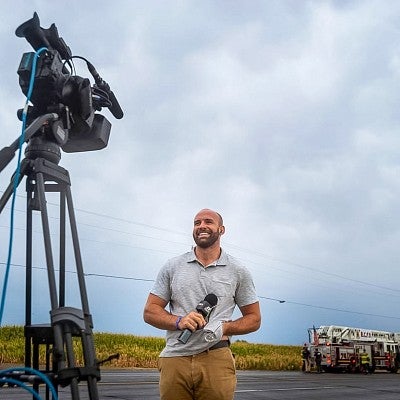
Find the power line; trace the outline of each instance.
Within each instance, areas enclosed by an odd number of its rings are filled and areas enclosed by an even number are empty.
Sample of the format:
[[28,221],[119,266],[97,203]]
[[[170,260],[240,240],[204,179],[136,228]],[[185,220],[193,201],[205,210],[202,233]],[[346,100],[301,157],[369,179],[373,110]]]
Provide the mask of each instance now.
[[[168,229],[140,222],[130,220],[118,217],[116,217],[106,214],[99,213],[78,208],[74,207],[74,209],[76,212],[78,211],[86,214],[95,216],[112,220],[119,222],[122,222],[138,226],[149,228],[160,231],[172,233],[185,236],[188,236],[186,232],[181,232]],[[49,205],[58,207],[59,204],[52,202],[48,201],[47,204]],[[25,212],[25,210],[19,210],[15,209],[15,211],[21,212]],[[25,197],[21,195],[16,196],[24,199]],[[58,216],[54,218],[59,219]],[[2,190],[0,193],[4,193]]]
[[[150,282],[154,282],[155,280],[153,279],[139,278],[127,276],[118,275],[110,274],[88,273],[83,272],[85,273],[82,274],[87,277],[95,277],[110,278],[115,279],[130,280],[137,281]],[[46,271],[47,269],[46,267],[34,266],[32,266],[32,269]],[[10,264],[10,265],[15,267],[26,268],[25,265],[21,264]],[[77,271],[65,270],[66,273],[71,274],[77,274]],[[1,262],[0,261],[0,265],[5,265],[5,263]],[[59,272],[59,269],[54,268],[56,272]]]
[[[294,301],[263,296],[259,295],[258,297],[261,299],[277,302],[281,304],[291,304],[305,307],[321,309],[338,312],[361,315],[384,318],[400,320],[400,317],[391,316],[379,314],[369,313],[358,311],[342,309],[312,304],[303,303]],[[154,279],[139,278],[135,277],[110,274],[88,273],[84,273],[84,276],[89,277],[96,277],[110,279],[118,279],[132,281],[150,282],[154,282]],[[34,266],[31,268],[41,270],[45,270],[48,268],[43,267]],[[25,265],[19,264],[10,264],[13,266],[25,268]],[[76,271],[66,270],[66,272],[72,274],[76,274]],[[6,263],[0,262],[1,265],[5,265]]]
[[378,314],[368,313],[350,310],[340,309],[331,307],[321,306],[303,303],[291,301],[286,300],[285,303],[297,305],[307,307],[315,308],[333,311],[345,313],[362,315],[369,316],[377,317],[400,320],[400,317],[390,316]]
[[[301,264],[270,256],[258,250],[244,248],[228,242],[224,242],[225,246],[251,254],[260,256],[271,260],[280,262],[313,272],[362,285],[393,292],[396,293],[400,293],[400,289],[398,289],[361,280],[352,278],[324,270],[322,270]],[[187,233],[172,230],[152,225],[99,213],[77,208],[74,209],[86,214],[139,226],[189,237]],[[79,223],[78,226],[87,226],[92,228],[126,234],[146,238],[163,242],[181,245],[189,245],[186,243],[172,241],[162,238],[156,238],[148,235],[133,233],[97,225],[83,223]],[[85,239],[80,239],[100,243],[107,243],[137,248],[149,251],[159,251],[159,250],[133,246],[117,243],[97,241],[94,239]],[[270,267],[286,273],[292,273],[272,266]],[[58,206],[56,203],[48,202],[49,205]],[[262,265],[256,262],[251,261],[252,263]],[[54,217],[52,218],[59,219],[58,217]],[[168,251],[164,251],[163,252],[168,253]]]
[[327,271],[321,270],[311,267],[277,258],[269,256],[261,252],[254,250],[254,251],[234,245],[230,245],[231,247],[239,250],[256,254],[263,257],[268,258],[275,261],[282,262],[286,264],[291,265],[314,272],[333,277],[364,285],[386,290],[395,292],[400,293],[400,289],[397,289],[389,287],[368,282],[356,279],[351,278],[338,274]]
[[[266,268],[282,272],[289,275],[289,279],[299,279],[292,275],[300,275],[302,278],[301,272],[296,271],[296,272],[291,271],[268,264],[264,264],[248,259],[240,258],[248,264],[254,264],[262,266]],[[312,276],[307,276],[307,279],[317,281],[320,289],[324,287],[327,289],[332,289],[332,285],[330,281],[314,275],[310,275]],[[384,293],[376,291],[370,290],[370,293],[372,293],[383,296],[400,297],[400,291],[390,288],[386,290],[388,290],[393,293]],[[336,291],[348,292],[350,290],[354,292],[354,289],[348,289],[342,286],[340,286],[335,288]],[[327,283],[325,285],[320,283],[322,280]],[[380,289],[385,289],[385,287],[380,287]],[[353,280],[349,279],[350,283]],[[364,283],[367,285],[369,283]],[[372,284],[373,287],[376,286]]]
[[[225,241],[225,246],[258,256],[290,265],[316,273],[355,283],[361,285],[388,291],[392,293],[392,296],[397,296],[396,294],[400,293],[400,289],[393,288],[352,278],[331,272],[311,267],[298,263],[293,262],[270,256],[258,250],[244,248]],[[187,233],[172,230],[159,227],[152,225],[100,213],[75,208],[75,210],[86,214],[111,220],[130,224],[164,232],[167,232],[184,236],[189,237]],[[188,246],[188,244],[176,241],[173,241],[162,238],[158,238],[148,235],[140,234],[91,224],[79,223],[80,225],[111,232],[121,233],[174,244]],[[88,239],[82,238],[83,241],[90,241],[95,243],[108,244],[129,247],[142,250],[160,252],[172,254],[176,254],[176,252],[145,247],[134,246],[129,244],[117,243],[109,241],[101,241],[94,239]],[[145,279],[119,276],[118,275],[84,274],[87,276],[97,276],[107,278],[150,281]],[[326,308],[319,306],[297,303],[306,307],[330,309],[336,311],[346,312],[347,311],[331,308]],[[289,274],[293,274],[293,272],[284,269],[271,266],[266,267],[271,268]],[[248,260],[248,262],[264,266],[265,265],[254,261]],[[48,202],[49,205],[57,206],[59,204]],[[372,316],[375,314],[369,314],[365,313],[363,314]],[[377,293],[381,295],[388,295],[381,293]],[[59,219],[57,216],[53,218]]]

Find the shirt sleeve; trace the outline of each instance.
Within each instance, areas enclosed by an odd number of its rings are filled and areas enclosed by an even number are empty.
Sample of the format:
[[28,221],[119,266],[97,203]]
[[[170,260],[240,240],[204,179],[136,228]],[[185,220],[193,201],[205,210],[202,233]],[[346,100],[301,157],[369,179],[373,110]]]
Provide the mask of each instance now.
[[171,300],[171,295],[170,272],[169,265],[168,263],[162,267],[158,273],[156,280],[150,292],[168,302]]
[[235,297],[236,303],[239,307],[246,306],[246,305],[253,304],[259,301],[256,291],[255,287],[254,282],[250,273],[245,267],[242,267],[240,271],[239,276],[238,284]]

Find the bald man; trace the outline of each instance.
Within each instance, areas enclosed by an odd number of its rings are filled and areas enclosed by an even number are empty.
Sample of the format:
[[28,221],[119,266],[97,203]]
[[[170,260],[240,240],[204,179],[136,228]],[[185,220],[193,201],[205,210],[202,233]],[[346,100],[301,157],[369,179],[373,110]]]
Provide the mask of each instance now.
[[[252,278],[249,272],[242,264],[226,253],[221,247],[220,240],[225,231],[221,214],[209,209],[203,209],[194,217],[193,238],[196,244],[193,250],[170,260],[163,266],[148,297],[144,310],[144,320],[153,326],[166,331],[166,345],[160,354],[159,361],[160,381],[159,385],[161,400],[233,400],[236,384],[236,373],[234,359],[230,349],[231,335],[242,335],[255,331],[260,328],[261,318],[259,304]],[[198,311],[199,302],[209,298],[215,294],[217,301],[211,312]],[[235,320],[231,320],[233,312],[237,305],[242,316]]]

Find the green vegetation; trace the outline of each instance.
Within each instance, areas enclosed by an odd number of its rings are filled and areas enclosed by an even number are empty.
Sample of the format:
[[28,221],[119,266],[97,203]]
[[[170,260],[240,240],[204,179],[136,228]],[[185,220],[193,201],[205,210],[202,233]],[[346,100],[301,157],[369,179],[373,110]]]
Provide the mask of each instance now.
[[[102,360],[116,353],[121,354],[119,358],[104,365],[108,368],[156,368],[158,356],[165,343],[164,338],[148,337],[142,337],[122,334],[102,333],[94,333],[94,337],[97,359]],[[243,341],[235,341],[231,347],[235,357],[237,368],[243,370],[247,369],[258,370],[299,370],[301,361],[301,347],[264,344],[254,344]],[[15,364],[24,365],[25,341],[22,326],[6,326],[0,328],[0,369],[2,364]],[[74,338],[74,342],[78,365],[83,365],[80,341]],[[44,364],[45,356],[45,346],[41,346],[40,353],[40,362]]]

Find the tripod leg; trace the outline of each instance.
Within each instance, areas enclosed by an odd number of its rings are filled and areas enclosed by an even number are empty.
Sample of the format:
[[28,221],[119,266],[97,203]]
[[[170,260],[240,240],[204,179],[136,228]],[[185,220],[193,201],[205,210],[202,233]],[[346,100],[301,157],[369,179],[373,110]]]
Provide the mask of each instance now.
[[[97,367],[97,362],[95,356],[95,351],[92,330],[93,325],[91,315],[89,309],[89,305],[88,301],[82,261],[79,243],[74,210],[70,186],[66,186],[66,197],[70,222],[71,232],[74,250],[79,285],[82,304],[82,309],[84,317],[85,327],[85,331],[81,333],[82,337],[82,349],[83,349],[85,365],[95,368]],[[98,400],[97,382],[97,378],[89,375],[87,381],[90,400]]]
[[52,250],[50,229],[46,203],[45,192],[44,178],[42,173],[38,173],[36,176],[36,183],[37,195],[40,207],[44,243],[47,269],[48,281],[50,292],[51,309],[55,309],[58,308],[58,301],[56,281],[54,267],[53,254]]
[[[45,186],[43,173],[39,172],[36,175],[36,182],[37,194],[40,207],[43,233],[44,239],[46,259],[48,280],[50,292],[51,310],[58,310],[58,304],[57,289],[55,275],[52,249],[48,215],[47,210],[45,194]],[[58,324],[53,325],[54,337],[54,355],[57,361],[58,370],[63,370],[65,367],[64,342],[62,326]],[[79,400],[78,382],[77,378],[71,378],[71,393],[74,400]]]
[[[92,319],[89,308],[83,269],[69,179],[68,171],[59,166],[44,159],[38,158],[30,163],[32,167],[28,174],[29,190],[28,209],[39,211],[41,216],[51,307],[51,331],[52,336],[47,339],[53,344],[52,353],[52,370],[56,385],[71,386],[72,400],[80,400],[78,383],[83,380],[87,381],[90,400],[99,400],[97,382],[100,378],[100,369],[95,356],[95,350],[92,330],[93,326]],[[65,235],[66,205],[67,205],[80,294],[82,306],[82,310],[65,306]],[[59,296],[58,298],[50,230],[46,199],[46,192],[55,192],[60,193],[60,264]],[[80,337],[83,356],[84,367],[76,366],[77,359],[75,351],[75,337]],[[42,338],[41,334],[36,327],[32,326],[29,330],[33,332],[29,337]],[[27,245],[27,270],[31,263],[31,245]],[[31,308],[29,303],[29,316],[25,319],[31,324]],[[27,223],[28,231],[32,231],[31,222]],[[31,355],[28,348],[26,354]]]
[[[15,173],[12,177],[8,186],[0,199],[0,213],[1,213],[11,196],[14,190],[14,187]],[[24,159],[21,164],[20,172],[19,175],[17,179],[17,188],[24,176],[29,162],[25,159]]]
[[[65,335],[64,336],[66,348],[66,352],[68,364],[70,367],[74,367],[76,365],[76,361],[75,359],[73,346],[72,337],[71,333],[67,332],[63,334]],[[71,395],[73,400],[78,399],[80,398],[78,386],[78,382],[77,378],[72,378],[71,383]]]

